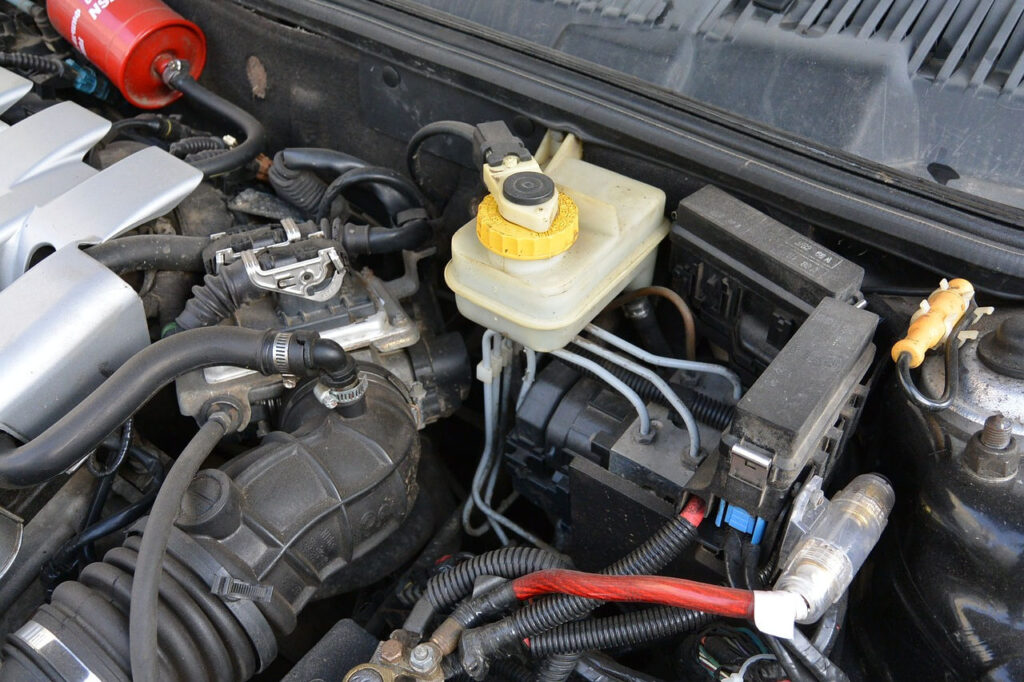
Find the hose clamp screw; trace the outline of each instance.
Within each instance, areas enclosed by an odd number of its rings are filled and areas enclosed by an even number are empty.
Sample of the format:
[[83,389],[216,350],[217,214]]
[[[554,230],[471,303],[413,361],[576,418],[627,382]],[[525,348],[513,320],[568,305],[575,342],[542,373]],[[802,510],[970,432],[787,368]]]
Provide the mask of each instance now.
[[360,375],[358,382],[352,386],[344,388],[331,388],[318,381],[313,390],[313,394],[322,405],[331,410],[356,403],[364,397],[367,391],[368,385],[366,378]]

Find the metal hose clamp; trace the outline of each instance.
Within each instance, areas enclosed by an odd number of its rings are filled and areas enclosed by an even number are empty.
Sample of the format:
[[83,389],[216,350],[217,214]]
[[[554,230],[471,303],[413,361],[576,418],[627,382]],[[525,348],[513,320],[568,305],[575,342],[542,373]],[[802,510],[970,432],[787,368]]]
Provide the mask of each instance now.
[[291,368],[289,361],[289,349],[293,335],[294,334],[286,332],[276,333],[272,342],[271,353],[273,368],[278,374],[290,374]]

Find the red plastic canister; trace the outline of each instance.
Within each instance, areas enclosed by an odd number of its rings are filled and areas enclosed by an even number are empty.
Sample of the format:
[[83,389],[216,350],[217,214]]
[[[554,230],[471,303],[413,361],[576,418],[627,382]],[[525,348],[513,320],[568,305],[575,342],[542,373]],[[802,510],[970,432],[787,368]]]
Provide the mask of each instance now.
[[47,12],[56,30],[112,80],[129,102],[142,109],[158,109],[177,99],[181,95],[164,84],[157,67],[170,59],[188,60],[192,76],[198,78],[206,59],[205,36],[196,25],[185,19],[159,0],[46,0]]

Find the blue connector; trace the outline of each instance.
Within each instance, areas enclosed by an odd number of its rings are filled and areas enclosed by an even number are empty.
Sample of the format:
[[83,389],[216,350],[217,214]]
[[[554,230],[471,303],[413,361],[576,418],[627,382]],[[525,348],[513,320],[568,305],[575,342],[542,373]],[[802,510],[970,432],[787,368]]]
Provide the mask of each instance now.
[[719,505],[715,523],[720,527],[724,524],[741,532],[751,535],[751,543],[757,545],[762,540],[766,525],[764,519],[753,516],[742,508],[731,505],[722,500]]
[[108,80],[98,75],[96,71],[90,67],[81,64],[73,59],[70,58],[65,60],[65,64],[69,67],[70,72],[74,75],[74,81],[73,86],[76,90],[85,94],[94,96],[100,99],[106,99],[110,92],[110,84]]

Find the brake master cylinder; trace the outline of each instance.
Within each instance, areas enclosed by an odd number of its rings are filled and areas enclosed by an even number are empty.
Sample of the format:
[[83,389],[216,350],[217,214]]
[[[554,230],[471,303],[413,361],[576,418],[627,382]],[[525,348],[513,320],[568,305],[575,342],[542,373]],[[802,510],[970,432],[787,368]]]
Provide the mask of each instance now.
[[646,286],[652,280],[657,245],[670,230],[664,215],[665,196],[662,190],[583,161],[580,140],[569,134],[558,144],[549,132],[536,159],[520,144],[483,145],[483,178],[490,193],[480,204],[476,220],[464,226],[452,238],[452,259],[445,272],[446,281],[455,294],[459,311],[467,318],[540,352],[564,347],[606,305],[626,287]]

